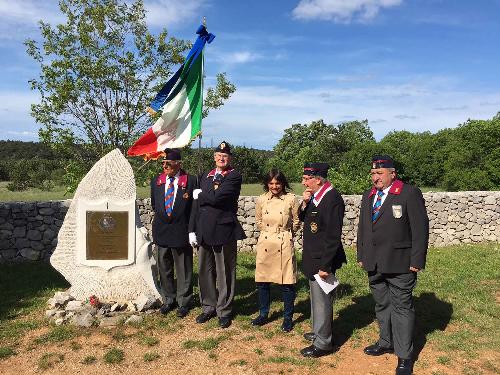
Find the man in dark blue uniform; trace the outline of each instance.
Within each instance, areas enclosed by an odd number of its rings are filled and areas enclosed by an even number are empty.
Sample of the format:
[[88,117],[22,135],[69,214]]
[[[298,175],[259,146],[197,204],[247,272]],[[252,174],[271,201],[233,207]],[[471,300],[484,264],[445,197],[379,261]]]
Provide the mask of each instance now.
[[[193,250],[189,242],[188,229],[193,200],[193,193],[196,183],[196,178],[185,173],[181,168],[181,152],[177,149],[167,149],[162,161],[163,167],[163,173],[153,178],[151,182],[151,204],[155,214],[152,226],[153,242],[157,245],[158,253],[158,265],[160,276],[161,292],[164,302],[160,310],[165,315],[177,307],[177,316],[184,317],[188,314],[193,292],[192,284],[193,264]],[[174,280],[174,268],[177,281]]]
[[375,356],[393,352],[398,356],[397,375],[410,375],[413,369],[413,335],[415,315],[412,293],[415,286],[418,272],[424,268],[428,246],[429,226],[425,203],[420,190],[397,179],[393,160],[387,155],[373,156],[371,174],[373,187],[362,195],[357,241],[357,261],[368,273],[369,284],[376,304],[375,311],[380,330],[379,341],[363,349],[366,354]]
[[305,276],[309,279],[311,307],[311,315],[313,331],[304,335],[305,339],[311,340],[313,344],[301,350],[303,356],[316,358],[333,352],[333,340],[332,333],[333,313],[332,309],[333,299],[333,292],[325,293],[315,278],[315,274],[327,281],[330,276],[346,262],[346,256],[341,241],[342,226],[345,208],[343,199],[327,179],[328,164],[322,163],[306,163],[304,167],[302,183],[306,188],[303,194],[303,202],[299,211],[299,219],[304,222],[303,237],[303,250],[302,269]]
[[242,180],[242,175],[231,167],[231,149],[229,144],[224,141],[219,144],[214,153],[215,169],[199,177],[199,189],[195,190],[194,197],[197,201],[197,207],[193,215],[195,219],[189,232],[196,232],[196,240],[199,245],[199,292],[202,312],[196,319],[197,323],[204,323],[217,315],[221,329],[231,326],[232,316],[232,304],[234,297],[236,274],[237,241],[245,238],[243,230],[237,219],[238,199],[240,193]]

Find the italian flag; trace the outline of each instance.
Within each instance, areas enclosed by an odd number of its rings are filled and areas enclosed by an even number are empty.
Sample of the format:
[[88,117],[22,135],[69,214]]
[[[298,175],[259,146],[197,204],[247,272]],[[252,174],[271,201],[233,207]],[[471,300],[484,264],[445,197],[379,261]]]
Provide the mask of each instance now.
[[207,32],[205,26],[200,26],[197,32],[198,37],[193,47],[189,53],[184,64],[170,79],[162,88],[150,105],[148,111],[153,114],[161,110],[161,117],[134,144],[126,153],[130,156],[143,156],[145,160],[156,159],[161,156],[166,148],[180,148],[186,146],[201,133],[203,94],[203,49],[206,42],[211,43],[215,36]]

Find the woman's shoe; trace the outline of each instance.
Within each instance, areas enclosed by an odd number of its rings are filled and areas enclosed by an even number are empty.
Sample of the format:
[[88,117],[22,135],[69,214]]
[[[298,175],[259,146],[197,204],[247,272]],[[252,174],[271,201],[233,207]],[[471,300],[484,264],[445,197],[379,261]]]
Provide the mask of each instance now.
[[259,315],[259,316],[254,319],[251,321],[251,325],[256,326],[262,326],[267,323],[267,317]]
[[292,331],[293,327],[293,324],[292,319],[286,318],[283,321],[281,328],[283,332],[288,332]]

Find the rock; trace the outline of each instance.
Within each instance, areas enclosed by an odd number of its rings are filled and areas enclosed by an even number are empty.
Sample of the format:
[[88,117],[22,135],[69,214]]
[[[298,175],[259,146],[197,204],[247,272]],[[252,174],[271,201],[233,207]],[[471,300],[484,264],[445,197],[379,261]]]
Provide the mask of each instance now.
[[111,312],[119,311],[123,309],[123,306],[119,303],[115,303],[111,306],[110,311]]
[[38,211],[40,215],[49,216],[49,215],[53,215],[55,211],[51,208],[40,208]]
[[83,309],[82,301],[73,300],[68,302],[65,309],[67,310],[65,311],[79,311]]
[[70,301],[76,299],[67,292],[56,292],[53,298],[48,301],[54,300],[54,306],[57,307],[63,307]]
[[18,238],[22,238],[26,236],[26,228],[24,227],[15,227],[13,231],[13,237]]
[[133,302],[129,301],[126,305],[126,310],[129,311],[134,312],[138,311],[137,308]]
[[148,310],[152,308],[156,305],[157,300],[156,298],[151,296],[147,296],[143,294],[141,294],[134,302],[135,305],[137,309],[137,311],[142,312]]
[[138,324],[142,323],[143,319],[143,317],[138,315],[131,315],[125,322],[125,324]]
[[103,317],[100,319],[99,326],[100,327],[106,328],[107,327],[113,327],[119,324],[120,322],[123,318],[123,316],[117,315],[115,316],[107,317]]
[[94,316],[88,311],[83,311],[83,312],[75,314],[72,318],[71,323],[77,326],[88,328],[91,327],[94,322]]
[[66,314],[65,310],[56,310],[55,314],[54,312],[54,318],[56,319],[63,318],[67,315]]
[[41,240],[42,238],[41,233],[37,230],[28,230],[26,237],[30,240]]
[[[130,300],[141,294],[153,295],[160,298],[153,276],[152,267],[155,262],[150,256],[151,244],[140,230],[143,226],[135,212],[136,192],[136,184],[132,167],[119,149],[115,149],[96,162],[80,183],[66,213],[62,210],[54,213],[55,219],[64,218],[64,222],[59,230],[57,246],[50,258],[51,265],[57,270],[62,273],[71,285],[71,292],[78,299],[82,300],[94,294],[103,300]],[[109,207],[122,207],[131,213],[128,220],[135,225],[128,235],[131,243],[135,244],[134,254],[128,258],[101,261],[96,260],[93,265],[85,264],[85,250],[78,241],[78,231],[85,233],[85,225],[78,220],[78,207],[93,207],[89,202],[93,202],[94,206],[100,202],[109,203]]]
[[20,254],[25,258],[30,260],[35,261],[40,259],[40,251],[31,249],[32,248],[24,248],[20,250]]
[[50,310],[46,310],[45,313],[46,318],[50,318],[54,316],[57,312],[59,310],[55,309],[48,309]]
[[58,326],[62,325],[64,323],[64,319],[62,318],[57,318],[54,322],[55,325]]

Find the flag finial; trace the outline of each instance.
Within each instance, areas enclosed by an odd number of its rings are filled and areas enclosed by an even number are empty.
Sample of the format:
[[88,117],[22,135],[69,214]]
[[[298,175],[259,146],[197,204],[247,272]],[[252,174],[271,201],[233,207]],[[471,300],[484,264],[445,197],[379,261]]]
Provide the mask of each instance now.
[[202,20],[202,25],[206,27],[206,17],[204,16]]

